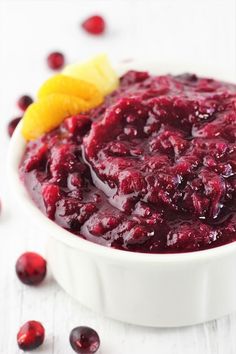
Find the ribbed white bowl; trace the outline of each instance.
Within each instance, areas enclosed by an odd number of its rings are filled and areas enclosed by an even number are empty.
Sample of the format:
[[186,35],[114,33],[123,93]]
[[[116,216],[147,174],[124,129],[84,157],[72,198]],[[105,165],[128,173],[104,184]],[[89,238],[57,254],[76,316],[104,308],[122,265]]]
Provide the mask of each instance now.
[[[66,291],[84,305],[109,317],[119,320],[140,325],[167,327],[189,325],[211,320],[229,313],[236,309],[236,242],[210,250],[190,253],[158,255],[127,252],[104,247],[79,238],[66,231],[45,217],[33,203],[19,177],[18,168],[25,146],[25,142],[20,133],[20,126],[18,126],[11,140],[8,162],[9,185],[21,208],[27,212],[27,216],[34,220],[48,237],[48,260],[55,278]],[[131,62],[118,65],[120,73],[129,68],[150,70],[157,73],[180,73],[191,69],[191,64],[189,67],[154,63],[150,64]],[[211,71],[206,69],[192,68],[192,71],[207,75],[214,75]],[[223,75],[215,73],[216,77],[224,79]]]

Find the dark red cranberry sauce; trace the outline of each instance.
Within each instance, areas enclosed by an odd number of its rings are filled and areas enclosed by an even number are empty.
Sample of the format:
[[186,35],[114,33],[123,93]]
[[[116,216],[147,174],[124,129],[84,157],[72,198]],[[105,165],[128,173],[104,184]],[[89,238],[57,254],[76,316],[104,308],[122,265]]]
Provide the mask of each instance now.
[[85,239],[107,246],[124,250],[152,253],[171,253],[201,250],[219,246],[236,240],[236,85],[229,84],[188,74],[176,76],[151,76],[145,72],[130,71],[121,77],[119,90],[107,97],[103,105],[87,114],[67,118],[57,129],[35,141],[28,143],[20,168],[20,173],[29,192],[38,207],[50,218],[64,228]]

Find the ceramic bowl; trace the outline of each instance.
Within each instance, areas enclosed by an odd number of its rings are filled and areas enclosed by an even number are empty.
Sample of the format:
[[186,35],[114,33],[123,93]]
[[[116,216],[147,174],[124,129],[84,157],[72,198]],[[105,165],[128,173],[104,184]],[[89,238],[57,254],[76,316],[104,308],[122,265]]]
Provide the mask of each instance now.
[[[12,197],[18,200],[20,208],[25,211],[25,219],[31,218],[48,237],[47,252],[48,261],[55,278],[60,285],[64,289],[81,303],[91,309],[111,318],[129,323],[148,326],[169,327],[191,325],[211,320],[227,314],[236,309],[236,242],[208,250],[189,253],[173,254],[146,254],[123,251],[105,247],[77,237],[54,223],[41,213],[32,201],[19,177],[18,169],[25,147],[25,143],[20,131],[21,127],[19,124],[11,140],[8,161],[9,186],[12,192]],[[117,65],[120,74],[130,68],[135,69],[145,69],[155,73],[180,73],[191,70],[203,75],[213,75],[218,78],[227,79],[220,73],[212,73],[211,70],[187,67],[183,65],[174,65],[155,63],[148,63],[131,61]]]

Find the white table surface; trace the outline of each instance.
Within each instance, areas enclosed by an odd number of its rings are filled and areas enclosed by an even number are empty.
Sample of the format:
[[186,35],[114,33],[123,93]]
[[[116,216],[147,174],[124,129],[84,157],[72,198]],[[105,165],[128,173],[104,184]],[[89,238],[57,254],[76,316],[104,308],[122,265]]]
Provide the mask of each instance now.
[[[38,86],[50,73],[45,64],[45,57],[51,50],[61,50],[66,53],[68,61],[83,59],[98,52],[107,51],[113,60],[137,57],[159,58],[163,61],[183,61],[187,67],[197,71],[199,65],[210,64],[213,73],[220,68],[224,70],[225,77],[232,81],[236,81],[236,0],[170,0],[142,1],[86,0],[82,1],[18,0],[0,1],[0,197],[2,201],[2,213],[0,217],[0,234],[1,238],[0,257],[0,354],[19,354],[15,338],[18,327],[26,320],[33,319],[42,321],[46,329],[46,342],[36,353],[55,354],[73,353],[68,342],[69,331],[76,325],[86,325],[94,327],[101,336],[101,354],[236,354],[236,314],[205,324],[186,328],[166,329],[153,329],[133,326],[102,318],[71,299],[55,282],[49,274],[45,282],[37,288],[24,286],[16,279],[14,267],[17,258],[24,250],[33,250],[44,254],[45,238],[21,212],[14,201],[14,196],[9,197],[5,167],[6,157],[9,140],[6,131],[7,121],[18,114],[15,103],[18,96],[25,93],[34,94]],[[91,37],[81,31],[79,25],[83,18],[96,12],[104,14],[109,26],[107,34],[102,37]]]

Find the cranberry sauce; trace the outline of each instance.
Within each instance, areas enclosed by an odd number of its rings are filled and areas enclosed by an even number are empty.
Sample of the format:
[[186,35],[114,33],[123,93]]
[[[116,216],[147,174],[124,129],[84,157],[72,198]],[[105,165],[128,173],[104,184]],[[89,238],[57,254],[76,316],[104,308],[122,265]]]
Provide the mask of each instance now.
[[236,86],[234,85],[186,74],[178,76],[151,76],[145,72],[130,71],[121,78],[119,90],[107,97],[103,105],[86,114],[69,117],[55,130],[28,144],[20,168],[20,173],[28,191],[39,208],[50,218],[64,228],[85,239],[110,247],[131,251],[155,253],[188,252],[219,246],[236,240]]

